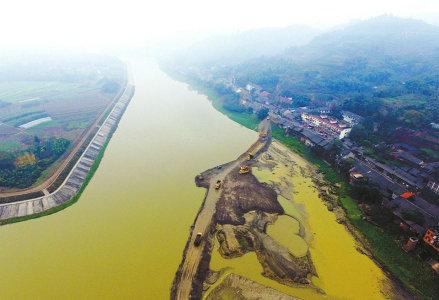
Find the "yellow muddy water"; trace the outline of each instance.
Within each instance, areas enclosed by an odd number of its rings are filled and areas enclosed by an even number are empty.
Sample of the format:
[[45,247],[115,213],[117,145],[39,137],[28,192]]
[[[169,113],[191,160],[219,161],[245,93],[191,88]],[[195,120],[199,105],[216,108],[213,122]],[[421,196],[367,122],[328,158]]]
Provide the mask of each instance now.
[[[194,186],[194,175],[218,164],[233,160],[258,138],[255,133],[233,122],[215,110],[205,97],[189,90],[186,85],[170,79],[153,64],[143,59],[131,62],[136,86],[136,93],[110,142],[100,167],[77,203],[66,209],[53,215],[38,219],[0,227],[0,299],[115,298],[168,299],[171,283],[180,261],[190,227],[202,201],[205,190]],[[293,197],[295,202],[303,205],[307,221],[314,234],[310,250],[320,278],[317,284],[332,298],[370,299],[379,298],[379,282],[383,277],[381,271],[366,257],[357,252],[352,238],[320,201],[309,179],[298,177],[294,179],[294,189],[300,192]],[[248,254],[238,259],[224,261],[214,253],[212,266],[231,266],[234,271],[259,282],[305,299],[319,298],[315,291],[287,287],[261,276],[261,268],[254,254]],[[280,221],[272,230],[278,234],[295,234],[297,225],[290,221]]]
[[304,239],[298,234],[300,225],[298,221],[288,216],[279,216],[275,223],[273,225],[269,225],[267,229],[267,234],[274,238],[278,242],[288,248],[289,252],[296,257],[302,257],[306,255],[308,251],[308,245]]
[[[292,202],[281,196],[277,198],[288,216],[280,216],[274,224],[268,226],[267,233],[280,243],[290,249],[291,253],[300,256],[306,250],[308,242],[312,261],[319,276],[311,278],[314,285],[324,291],[324,295],[316,290],[305,288],[294,288],[280,284],[261,275],[262,269],[254,252],[248,253],[241,257],[233,259],[223,259],[216,248],[213,253],[210,267],[215,270],[226,267],[230,268],[226,271],[239,274],[293,296],[303,299],[382,299],[387,297],[380,291],[388,291],[388,280],[380,268],[370,259],[356,250],[357,244],[351,235],[343,225],[337,223],[334,213],[328,211],[325,205],[320,199],[311,178],[303,176],[299,170],[300,167],[305,168],[308,163],[299,156],[290,152],[295,162],[295,175],[290,177],[293,185]],[[280,164],[271,172],[266,169],[258,170],[253,167],[253,172],[258,179],[263,182],[278,181],[278,176],[287,174],[287,168]],[[298,236],[299,221],[305,229],[304,239]],[[283,151],[288,151],[285,147]]]
[[216,165],[234,159],[256,140],[257,134],[233,122],[215,110],[206,97],[189,90],[186,85],[170,79],[153,64],[145,61],[132,61],[132,66],[136,87],[136,93],[107,148],[100,167],[77,203],[56,214],[38,219],[0,227],[0,299],[107,298],[128,299],[132,298],[153,299],[168,299],[172,281],[179,264],[189,231],[206,191],[195,186],[194,178],[198,173]]

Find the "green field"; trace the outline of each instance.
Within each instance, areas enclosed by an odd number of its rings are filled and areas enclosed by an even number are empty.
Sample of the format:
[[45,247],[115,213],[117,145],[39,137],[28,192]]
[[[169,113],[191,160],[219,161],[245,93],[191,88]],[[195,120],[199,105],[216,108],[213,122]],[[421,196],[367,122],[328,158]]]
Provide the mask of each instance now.
[[21,145],[18,141],[12,140],[7,140],[9,141],[4,141],[0,142],[0,152],[3,152],[14,151],[18,149],[20,149]]
[[46,117],[49,115],[45,112],[36,110],[38,111],[31,111],[21,114],[12,116],[5,118],[2,119],[3,122],[9,125],[16,127],[18,127],[18,126],[37,119]]
[[[31,56],[18,59],[11,59],[2,63],[5,67],[1,69],[0,88],[0,149],[7,157],[7,171],[0,169],[3,174],[1,185],[7,188],[23,188],[33,185],[38,180],[42,180],[50,168],[57,164],[57,160],[49,160],[46,156],[47,149],[39,150],[41,146],[53,140],[75,143],[86,131],[89,126],[106,110],[125,82],[126,72],[125,64],[118,59],[104,56],[100,57],[93,55],[88,58],[83,55],[78,56],[60,57],[51,55],[38,57]],[[24,169],[13,163],[23,152],[41,152],[42,153],[34,153],[38,159],[38,168],[32,171],[30,167]],[[30,122],[34,122],[26,126],[19,127]],[[22,174],[32,172],[32,176]],[[33,180],[23,180],[26,176]],[[37,174],[44,174],[38,179]],[[46,117],[46,120],[38,120]]]
[[84,85],[78,83],[60,82],[51,81],[47,82],[43,81],[7,81],[5,82],[0,82],[0,100],[6,102],[13,103],[18,102],[23,103],[29,103],[41,101],[47,98],[52,98],[58,95],[71,95],[76,94],[86,88]]

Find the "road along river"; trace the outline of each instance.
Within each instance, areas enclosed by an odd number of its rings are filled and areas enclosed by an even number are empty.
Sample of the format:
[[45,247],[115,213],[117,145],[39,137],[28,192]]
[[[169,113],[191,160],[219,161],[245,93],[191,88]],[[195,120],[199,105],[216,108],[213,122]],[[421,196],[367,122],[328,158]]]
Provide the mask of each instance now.
[[[215,110],[204,96],[188,89],[186,85],[172,80],[146,59],[131,62],[136,88],[136,92],[108,146],[99,168],[77,203],[62,211],[46,217],[0,227],[0,258],[1,270],[0,299],[69,298],[119,298],[168,299],[173,278],[178,268],[190,229],[205,194],[205,189],[195,187],[194,177],[202,171],[234,159],[246,150],[257,138],[257,134],[233,122]],[[375,282],[386,277],[376,270],[373,263],[359,265],[352,265],[353,273],[361,274],[368,273],[374,267]],[[321,256],[315,262],[317,270],[328,275],[335,264],[327,261],[332,256]],[[270,286],[270,280],[262,278],[256,261],[249,261],[248,271],[255,270],[255,274],[243,274]],[[346,245],[353,249],[356,243],[344,233],[343,245],[337,238],[330,241],[339,249]],[[377,295],[376,286],[364,282],[359,299],[369,294]],[[314,225],[328,228],[328,232],[339,234],[340,230],[332,232],[331,228],[340,228],[335,219],[327,217],[324,225]],[[344,278],[342,273],[335,272],[339,282],[351,282],[351,278]],[[314,201],[312,213],[321,211],[326,214],[318,202]],[[226,266],[228,262],[219,264],[219,259],[213,259],[213,264]],[[333,297],[344,298],[343,293],[333,292]],[[349,250],[346,255],[362,255],[357,252]],[[319,244],[311,245],[318,254]],[[283,288],[283,292],[288,292],[288,288]]]

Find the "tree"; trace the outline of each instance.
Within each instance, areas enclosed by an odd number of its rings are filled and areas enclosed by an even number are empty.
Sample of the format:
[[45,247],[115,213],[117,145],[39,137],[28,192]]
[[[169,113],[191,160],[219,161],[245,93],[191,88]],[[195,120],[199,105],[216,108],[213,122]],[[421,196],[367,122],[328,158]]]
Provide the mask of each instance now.
[[38,136],[34,136],[33,141],[33,148],[32,152],[36,155],[38,156],[40,154],[41,150],[41,141],[39,137]]
[[354,141],[361,143],[363,143],[363,141],[367,140],[369,133],[368,131],[363,124],[359,124],[354,126],[349,134],[350,139],[351,139]]
[[344,176],[348,176],[350,171],[354,165],[354,160],[352,158],[348,158],[348,159],[342,161],[339,166],[340,173],[344,175]]
[[371,204],[380,204],[382,199],[381,195],[377,187],[374,186],[367,182],[360,182],[353,185],[352,186],[352,191],[354,195],[354,198],[358,199],[359,201]]
[[423,117],[424,117],[423,114],[415,110],[409,110],[404,113],[403,118],[404,122],[408,124],[409,126],[414,127],[418,127],[422,126],[424,122]]
[[331,110],[330,115],[337,119],[342,119],[343,117],[342,110],[340,106],[334,106],[330,108],[332,109]]
[[309,105],[310,103],[310,99],[308,96],[302,95],[294,95],[292,96],[293,100],[292,106],[295,107],[304,107]]
[[424,215],[418,211],[410,210],[406,210],[401,213],[403,219],[414,222],[420,225],[423,225],[425,221]]
[[15,158],[10,153],[6,152],[0,152],[0,169],[4,170],[5,169],[10,169],[14,168],[14,164]]
[[264,108],[260,109],[257,113],[257,115],[258,119],[262,120],[266,118],[268,116],[269,110],[268,108]]
[[113,94],[117,92],[120,88],[120,84],[114,80],[104,79],[101,87],[101,91],[108,94]]

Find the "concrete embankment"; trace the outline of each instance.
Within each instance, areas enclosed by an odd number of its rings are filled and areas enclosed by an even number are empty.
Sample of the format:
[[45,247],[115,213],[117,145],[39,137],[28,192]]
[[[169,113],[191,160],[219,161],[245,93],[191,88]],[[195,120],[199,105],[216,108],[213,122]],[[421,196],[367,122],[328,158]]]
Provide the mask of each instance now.
[[17,218],[31,218],[67,203],[74,198],[80,190],[100,153],[103,147],[110,138],[113,132],[117,127],[118,123],[122,116],[131,99],[134,94],[135,88],[133,84],[128,84],[125,90],[103,123],[86,148],[61,185],[53,193],[46,192],[44,196],[5,204],[0,204],[0,224],[8,223],[10,221]]

